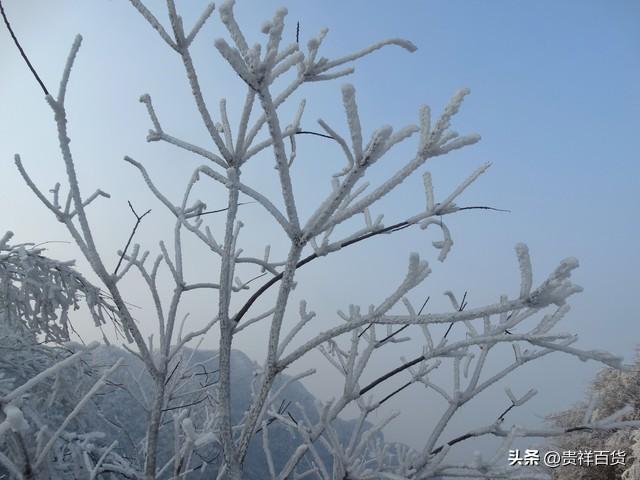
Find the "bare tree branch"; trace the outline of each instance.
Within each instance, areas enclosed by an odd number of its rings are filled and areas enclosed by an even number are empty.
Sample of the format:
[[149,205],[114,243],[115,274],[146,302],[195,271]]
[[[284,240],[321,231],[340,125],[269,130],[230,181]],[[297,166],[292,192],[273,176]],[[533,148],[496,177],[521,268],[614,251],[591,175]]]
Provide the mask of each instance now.
[[28,58],[26,54],[18,40],[13,30],[6,14],[3,6],[0,0],[0,13],[2,16],[5,24],[12,38],[22,57],[25,62],[46,96],[48,96],[49,92],[32,64]]
[[127,201],[129,207],[136,219],[136,221],[134,225],[127,241],[124,249],[121,254],[118,262],[113,272],[113,276],[116,276],[119,269],[127,253],[129,247],[139,225],[144,217],[151,212],[151,209],[148,210],[141,215],[138,215],[135,210],[130,201]]

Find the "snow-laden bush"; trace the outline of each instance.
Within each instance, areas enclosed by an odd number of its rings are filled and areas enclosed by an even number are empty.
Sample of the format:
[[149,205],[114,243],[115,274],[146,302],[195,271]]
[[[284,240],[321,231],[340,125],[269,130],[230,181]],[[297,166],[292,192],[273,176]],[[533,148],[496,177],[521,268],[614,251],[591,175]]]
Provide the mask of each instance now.
[[557,426],[571,431],[555,439],[553,445],[565,451],[615,451],[624,452],[624,462],[613,464],[607,463],[588,467],[576,465],[561,466],[553,471],[556,480],[605,480],[621,478],[625,480],[632,480],[640,478],[640,428],[609,431],[591,431],[587,429],[571,430],[572,425],[596,422],[616,414],[626,407],[626,414],[621,419],[632,421],[640,421],[640,353],[632,368],[624,371],[608,368],[601,370],[589,389],[589,399],[576,405],[570,409],[550,416],[548,420]]
[[84,304],[89,310],[96,324],[99,328],[110,320],[116,320],[113,309],[100,289],[89,282],[74,267],[74,261],[61,262],[47,257],[42,246],[27,244],[9,245],[13,232],[7,232],[0,240],[0,319],[0,328],[26,336],[37,337],[45,341],[64,342],[69,340],[71,327],[69,319],[69,310],[80,309],[80,304]]

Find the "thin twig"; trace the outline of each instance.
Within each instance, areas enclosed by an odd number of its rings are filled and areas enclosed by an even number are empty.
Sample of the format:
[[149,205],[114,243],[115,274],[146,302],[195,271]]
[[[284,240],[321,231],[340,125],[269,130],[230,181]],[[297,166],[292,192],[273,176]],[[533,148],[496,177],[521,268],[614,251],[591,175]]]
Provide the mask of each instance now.
[[[455,438],[446,443],[447,446],[451,446],[455,444],[468,439],[474,436],[474,434],[472,433],[466,433]],[[440,452],[444,447],[444,445],[442,445],[438,447],[431,451],[431,454],[434,455]]]
[[501,413],[498,418],[497,421],[503,421],[505,416],[514,408],[517,406],[513,403]]
[[[293,401],[287,401],[284,398],[278,408],[277,413],[279,415],[286,413],[289,417],[297,426],[298,423],[294,416],[288,411],[288,409]],[[272,416],[267,420],[266,425],[268,426],[278,419]],[[261,427],[255,431],[255,435],[264,429]]]
[[[201,216],[211,214],[220,213],[228,210],[229,206],[224,208],[214,210],[206,211],[199,213],[196,215],[192,215],[198,217]],[[238,206],[256,203],[257,202],[252,201],[250,202],[242,202],[238,203]]]
[[511,210],[505,209],[496,208],[487,206],[469,206],[467,207],[460,207],[456,210],[458,211],[469,210],[477,209],[486,210],[496,211],[500,212],[511,213]]
[[[386,337],[379,341],[377,344],[378,348],[380,346],[390,339],[410,326],[410,324],[407,324],[400,328],[394,332],[393,332]],[[417,314],[417,315],[421,315],[425,307],[430,299],[430,296],[428,296]],[[368,328],[374,324],[370,324]]]
[[[247,301],[234,317],[234,322],[237,324],[247,312],[253,303],[266,291],[272,286],[282,279],[283,273],[281,272],[276,275],[258,289]],[[404,221],[390,226],[374,232],[371,232],[355,239],[349,240],[342,245],[343,248],[371,237],[385,233],[390,233],[402,226],[409,226],[408,222]],[[296,265],[296,270],[319,257],[317,254],[313,253],[299,261]]]
[[33,66],[27,56],[19,42],[12,28],[2,5],[2,3],[0,0],[0,13],[9,32],[23,59],[39,84],[46,96],[49,96],[49,92]]
[[430,299],[430,296],[428,296],[421,307],[418,313],[418,315],[422,314],[423,311],[427,304]]
[[184,408],[186,408],[197,405],[203,402],[207,397],[206,394],[205,396],[191,403],[175,406],[163,408],[161,411],[166,412]]
[[[281,272],[273,277],[255,292],[245,303],[234,317],[233,320],[237,324],[247,312],[252,305],[260,296],[272,286],[282,279],[283,273]],[[340,248],[344,248],[359,242],[375,236],[394,232],[402,230],[413,225],[405,220],[387,227],[363,235],[354,239],[344,242]],[[296,265],[296,270],[319,257],[315,252],[299,261]],[[461,207],[468,209],[491,209],[491,207]]]
[[243,286],[245,286],[260,278],[261,278],[267,275],[270,272],[265,272],[263,273],[258,275],[252,278],[246,282],[244,282]]
[[378,405],[381,405],[400,392],[405,389],[413,383],[412,381],[409,381],[386,396],[378,402]]
[[[375,387],[388,379],[409,368],[420,363],[424,359],[424,355],[419,355],[419,356],[391,370],[370,383],[359,391],[359,396],[362,396]],[[465,291],[462,301],[458,310],[460,313],[467,306],[466,299],[467,292]],[[443,338],[449,333],[454,322],[452,322],[449,327]],[[428,301],[427,299],[420,310],[420,314]],[[395,391],[392,395],[396,393]]]
[[367,327],[362,330],[363,331],[358,334],[358,338],[359,338],[363,335],[372,327],[373,323],[370,323]]
[[329,135],[317,132],[301,130],[297,130],[295,134],[297,135],[304,134],[317,136],[330,139],[334,139],[335,138]]
[[[467,291],[465,291],[463,297],[462,301],[458,309],[458,312],[462,312],[467,305],[465,301],[467,296]],[[449,326],[443,337],[443,338],[447,338],[447,337],[453,326],[454,322],[452,322]]]
[[[473,437],[478,436],[476,433],[470,432],[459,436],[449,441],[444,445],[439,446],[431,451],[431,454],[434,455],[438,453],[443,449],[445,445],[452,446],[463,441]],[[563,431],[565,433],[569,433],[577,431],[592,431],[593,429],[588,426],[577,426],[568,428]],[[511,405],[499,418],[499,419],[503,418],[505,414],[515,406]]]
[[365,387],[360,390],[358,396],[361,397],[369,391],[381,383],[399,373],[419,363],[424,359],[424,355],[420,355],[414,359],[404,364],[397,367],[383,375],[379,377],[373,381]]
[[165,381],[165,385],[167,385],[178,368],[180,366],[181,362],[182,361],[178,361],[175,365],[171,372],[167,377]]
[[129,207],[133,213],[136,218],[136,222],[129,237],[124,249],[121,254],[119,260],[113,273],[115,277],[122,263],[133,238],[140,223],[145,216],[151,212],[151,209],[147,210],[145,213],[140,216],[137,214],[130,201],[127,201]]
[[410,324],[406,324],[395,331],[388,335],[380,341],[378,342],[377,346],[381,346],[383,344],[387,341],[395,336],[410,326]]

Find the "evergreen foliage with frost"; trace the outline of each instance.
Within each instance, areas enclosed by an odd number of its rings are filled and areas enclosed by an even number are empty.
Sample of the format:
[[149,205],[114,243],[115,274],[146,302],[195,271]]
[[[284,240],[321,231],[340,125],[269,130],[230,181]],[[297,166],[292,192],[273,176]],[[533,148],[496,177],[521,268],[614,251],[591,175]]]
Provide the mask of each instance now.
[[[580,430],[565,434],[552,442],[553,449],[567,451],[625,451],[625,464],[584,467],[568,465],[555,469],[553,478],[559,480],[606,480],[613,479],[634,480],[640,478],[640,428],[613,431],[598,431]],[[624,371],[608,368],[601,370],[589,389],[589,399],[576,405],[572,408],[549,417],[550,422],[559,427],[568,428],[580,422],[597,421],[612,415],[626,407],[626,413],[621,419],[632,421],[640,421],[640,353],[631,370]]]
[[43,247],[30,244],[9,245],[13,232],[7,232],[0,240],[0,319],[0,326],[5,334],[16,333],[26,336],[41,336],[44,341],[64,342],[70,340],[70,332],[73,328],[69,321],[69,311],[79,309],[81,304],[87,306],[97,326],[101,327],[111,320],[117,320],[107,299],[100,289],[89,282],[73,267],[74,261],[60,262],[45,256]]

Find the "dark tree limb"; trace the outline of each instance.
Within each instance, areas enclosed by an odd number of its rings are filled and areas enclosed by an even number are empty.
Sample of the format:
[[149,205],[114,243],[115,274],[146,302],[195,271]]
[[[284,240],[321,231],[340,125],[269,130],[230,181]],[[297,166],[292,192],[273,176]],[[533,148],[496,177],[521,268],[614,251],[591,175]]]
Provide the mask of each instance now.
[[379,401],[378,404],[381,405],[400,392],[410,386],[413,382],[409,381],[386,396]]
[[335,138],[329,135],[317,132],[301,130],[299,130],[295,132],[296,135],[300,135],[302,134],[318,136],[324,138],[330,139],[334,139]]
[[130,201],[127,201],[129,207],[136,218],[136,222],[132,230],[124,249],[121,254],[119,260],[113,273],[113,277],[116,275],[125,257],[128,249],[130,245],[138,227],[144,217],[151,212],[151,209],[147,210],[144,214],[138,215]]
[[513,403],[503,411],[499,416],[497,420],[498,421],[503,421],[505,417],[516,405]]
[[[288,411],[292,401],[286,401],[286,399],[283,399],[280,405],[277,410],[277,412],[280,416],[286,413],[289,418],[297,425],[298,423],[294,416]],[[272,416],[267,420],[266,425],[267,426],[271,425],[278,418]],[[263,430],[262,426],[255,431],[255,435]]]
[[[466,309],[467,303],[465,302],[467,295],[467,291],[465,291],[463,297],[463,298],[458,310],[460,312],[464,310],[465,307]],[[452,322],[449,326],[443,337],[444,338],[446,338],[451,330],[453,326],[454,322]]]
[[[223,212],[228,210],[229,206],[224,208],[217,209],[215,210],[205,211],[197,214],[189,215],[189,219],[191,216],[198,217],[205,215],[219,213]],[[239,201],[238,206],[256,203],[257,202],[250,201],[252,202],[240,202]]]
[[0,13],[2,16],[5,24],[11,36],[23,59],[32,73],[38,83],[46,96],[49,96],[49,92],[30,61],[18,40],[11,26],[4,9],[1,0],[0,2]]
[[[484,432],[480,433],[474,432],[468,432],[455,438],[440,446],[431,451],[431,454],[435,455],[441,451],[445,446],[452,446],[470,438],[477,437],[482,435],[491,434],[497,434],[494,432]],[[562,434],[570,433],[578,431],[592,431],[594,428],[587,426],[577,426],[575,427],[571,427],[563,430]],[[510,410],[513,406],[509,408]]]
[[169,383],[171,379],[180,365],[181,363],[181,361],[177,361],[175,365],[171,372],[167,377],[164,382],[165,386]]
[[466,207],[460,207],[456,210],[459,211],[475,209],[487,210],[496,211],[500,212],[511,213],[511,210],[505,209],[501,209],[493,207],[485,206],[470,206]]
[[165,412],[166,412],[184,408],[186,408],[197,405],[203,402],[207,398],[207,394],[205,396],[193,402],[187,404],[168,407],[164,408],[160,411]]
[[[236,325],[243,317],[257,300],[262,295],[272,286],[282,279],[283,273],[281,272],[273,277],[259,288],[245,303],[233,318]],[[373,231],[351,240],[344,242],[340,248],[344,248],[372,237],[384,234],[397,232],[413,225],[407,221],[402,221],[379,230]],[[316,259],[319,258],[317,254],[313,253],[299,261],[296,265],[296,270]],[[492,207],[476,206],[470,207],[463,207],[457,209],[459,210],[483,209],[498,210]]]
[[[395,336],[410,326],[410,324],[407,324],[397,330],[381,340],[377,343],[376,348],[380,347],[381,346],[387,341]],[[428,296],[421,307],[417,314],[417,315],[421,315],[429,300],[430,300],[430,296]],[[374,324],[370,324],[367,328],[369,328],[369,327]]]
[[[379,377],[360,390],[359,395],[361,396],[385,381],[403,371],[419,363],[425,358],[421,355],[391,370],[385,374]],[[468,304],[466,301],[467,292],[465,291],[462,301],[458,309],[459,312],[463,311]],[[419,314],[421,314],[429,299],[428,297],[420,310]],[[447,336],[453,325],[453,321],[449,326],[449,327],[443,338]],[[400,329],[392,334],[390,335],[392,336],[398,333],[409,325],[405,325]],[[390,395],[394,395],[399,392],[395,391]],[[388,339],[388,337],[380,342],[381,343]],[[405,388],[409,385],[406,385],[401,388]]]
[[421,355],[412,360],[401,365],[393,369],[370,383],[359,391],[359,396],[362,396],[374,388],[378,385],[401,372],[423,361],[424,357],[425,356]]

